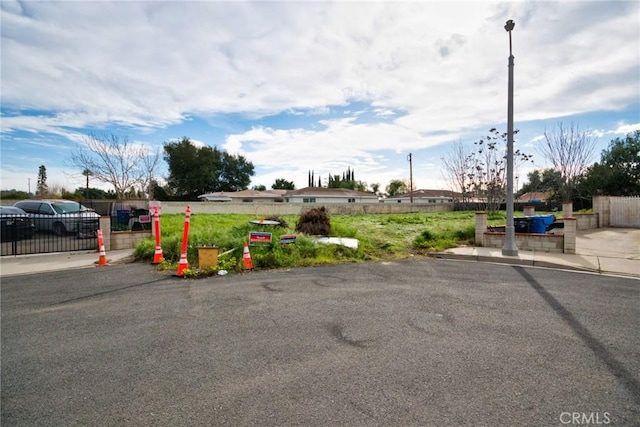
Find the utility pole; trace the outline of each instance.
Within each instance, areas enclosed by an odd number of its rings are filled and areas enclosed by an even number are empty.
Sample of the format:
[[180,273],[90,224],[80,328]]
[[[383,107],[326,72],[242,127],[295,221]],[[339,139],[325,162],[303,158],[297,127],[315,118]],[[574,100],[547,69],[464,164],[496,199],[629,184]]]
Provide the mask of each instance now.
[[412,153],[409,153],[407,157],[408,162],[409,160],[410,168],[410,190],[409,188],[410,194],[410,203],[413,204],[413,186],[412,167]]
[[505,239],[504,245],[502,249],[502,254],[506,256],[518,256],[518,249],[515,243],[513,181],[514,157],[513,136],[514,132],[513,127],[513,111],[514,85],[513,81],[514,67],[514,57],[512,53],[512,42],[511,33],[515,25],[514,20],[508,20],[504,28],[509,34],[509,46],[508,75],[508,102],[507,157],[507,178],[506,201],[506,216]]
[[31,195],[30,184],[30,178],[26,178],[28,179],[28,192],[29,196]]

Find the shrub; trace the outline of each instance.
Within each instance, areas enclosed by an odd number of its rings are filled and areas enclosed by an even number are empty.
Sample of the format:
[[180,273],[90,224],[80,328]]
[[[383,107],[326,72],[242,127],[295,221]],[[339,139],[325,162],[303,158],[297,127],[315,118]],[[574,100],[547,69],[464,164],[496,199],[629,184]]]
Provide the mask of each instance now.
[[328,236],[331,231],[331,226],[329,217],[324,207],[313,208],[301,214],[296,224],[295,231],[310,235],[317,235]]

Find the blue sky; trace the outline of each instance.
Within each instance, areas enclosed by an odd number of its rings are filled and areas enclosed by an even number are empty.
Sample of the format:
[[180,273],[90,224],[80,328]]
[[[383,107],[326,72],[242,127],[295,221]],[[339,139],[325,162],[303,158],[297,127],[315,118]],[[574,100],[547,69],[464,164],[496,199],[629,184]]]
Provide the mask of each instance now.
[[[506,131],[508,36],[503,27],[506,20],[514,19],[513,44],[515,60],[515,127],[520,130],[515,146],[534,156],[534,164],[517,170],[521,186],[528,169],[547,166],[537,147],[545,130],[573,123],[599,139],[594,161],[611,140],[640,128],[640,5],[637,1],[417,2],[209,2],[131,1],[111,2],[1,1],[1,189],[34,189],[39,165],[47,166],[48,184],[73,190],[85,183],[80,171],[67,166],[69,155],[91,133],[114,133],[155,151],[165,142],[184,137],[246,156],[257,168],[251,185],[264,184],[268,189],[277,177],[294,181],[298,189],[306,186],[308,169],[322,176],[354,168],[357,179],[386,186],[391,179],[409,179],[408,153],[412,153],[414,182],[418,188],[452,188],[442,177],[440,159],[449,153],[453,142],[473,143],[493,127]],[[106,189],[110,186],[94,182],[90,185]],[[160,176],[167,173],[164,161]]]

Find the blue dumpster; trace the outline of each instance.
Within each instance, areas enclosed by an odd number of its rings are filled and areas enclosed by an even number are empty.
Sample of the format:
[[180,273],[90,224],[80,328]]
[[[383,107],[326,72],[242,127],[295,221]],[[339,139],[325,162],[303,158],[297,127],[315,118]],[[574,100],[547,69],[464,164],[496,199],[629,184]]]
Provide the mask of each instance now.
[[530,232],[533,233],[543,234],[546,233],[548,227],[555,222],[555,215],[536,215],[530,217]]
[[130,212],[129,210],[117,210],[116,215],[116,220],[117,224],[123,225],[127,225],[129,224]]

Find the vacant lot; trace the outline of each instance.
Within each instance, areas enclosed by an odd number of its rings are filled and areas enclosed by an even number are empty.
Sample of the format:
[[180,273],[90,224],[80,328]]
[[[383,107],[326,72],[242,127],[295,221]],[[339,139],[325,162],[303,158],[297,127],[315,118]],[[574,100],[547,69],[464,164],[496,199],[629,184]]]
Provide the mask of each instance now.
[[[191,265],[197,262],[197,246],[219,246],[221,252],[233,251],[220,258],[221,268],[229,270],[240,270],[243,243],[247,241],[250,231],[271,232],[275,244],[252,248],[251,252],[255,268],[274,268],[317,265],[340,262],[352,262],[374,260],[393,260],[472,243],[474,236],[475,212],[448,212],[444,213],[381,214],[330,215],[331,227],[330,236],[354,238],[359,240],[358,250],[335,245],[319,245],[310,237],[298,234],[296,244],[283,247],[278,244],[280,235],[294,234],[299,216],[289,215],[280,217],[283,226],[278,227],[253,224],[249,221],[261,219],[251,215],[205,214],[192,215],[190,223],[188,258]],[[179,260],[183,235],[184,215],[164,215],[161,219],[162,248],[165,258],[174,263]],[[138,246],[135,256],[144,260],[152,260],[155,242],[149,239]],[[491,217],[490,224],[504,223],[504,214],[499,213]]]

